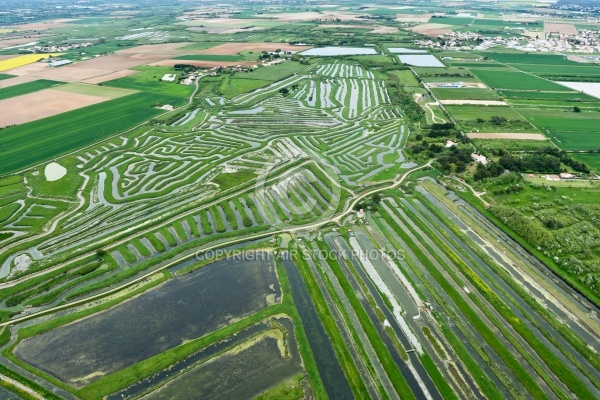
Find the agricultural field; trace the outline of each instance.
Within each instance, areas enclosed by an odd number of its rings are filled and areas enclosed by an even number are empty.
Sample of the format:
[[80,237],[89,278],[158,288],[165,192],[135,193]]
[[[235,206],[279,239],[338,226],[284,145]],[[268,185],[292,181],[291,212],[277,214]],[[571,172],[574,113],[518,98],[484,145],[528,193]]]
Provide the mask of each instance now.
[[576,113],[572,109],[560,109],[546,108],[542,109],[522,108],[520,110],[521,114],[548,136],[552,138],[561,148],[568,150],[595,150],[600,148],[600,137],[598,137],[595,127],[600,121],[600,114],[597,110],[589,111],[586,110]]
[[594,64],[583,64],[572,61],[561,55],[531,54],[497,53],[487,53],[481,53],[490,59],[509,66],[518,70],[553,80],[572,80],[595,81],[600,80],[600,73]]
[[[171,102],[176,98],[168,96],[159,97],[154,94],[139,93],[103,102],[72,111],[20,125],[3,129],[0,139],[0,147],[4,148],[3,154],[5,158],[0,169],[3,173],[19,170],[93,143],[102,138],[114,135],[164,112],[154,107],[157,101],[165,103]],[[49,131],[55,131],[54,135],[48,136]]]
[[[547,29],[546,45],[558,39],[555,29],[572,36],[581,18],[526,18],[521,4],[505,2],[501,13],[469,0],[450,14],[446,3],[313,5],[309,6],[240,2],[237,6],[144,0],[122,7],[95,1],[93,8],[59,4],[30,6],[31,22],[16,18],[23,6],[9,1],[0,25],[15,28],[0,35],[0,63],[13,63],[0,80],[0,397],[100,400],[152,398],[263,399],[537,399],[600,398],[600,316],[598,204],[597,150],[599,101],[576,86],[596,78],[593,64],[516,49]],[[74,63],[56,69],[34,61],[57,49]],[[575,81],[576,90],[553,80]],[[543,12],[553,16],[555,5],[547,4]],[[14,64],[26,51],[29,63]]]
[[[117,79],[106,81],[101,84],[104,86],[109,86],[149,93],[157,95],[166,95],[181,99],[172,104],[178,106],[184,103],[186,98],[190,95],[193,90],[193,86],[179,85],[176,83],[158,81],[166,74],[171,74],[174,72],[172,68],[155,66],[133,67],[133,71],[140,71],[135,74]],[[175,73],[179,78],[181,74]]]
[[598,173],[600,173],[600,158],[598,154],[590,153],[588,154],[576,154],[575,158],[585,163]]
[[35,81],[21,84],[1,89],[0,90],[0,100],[8,99],[14,97],[31,93],[57,86],[62,84],[62,82],[53,81],[45,80],[37,80]]
[[489,87],[493,89],[519,90],[536,91],[565,91],[563,86],[548,80],[527,73],[505,68],[493,68],[489,69],[479,68],[470,68],[469,70]]
[[16,68],[39,61],[39,60],[49,58],[53,56],[60,55],[59,53],[54,55],[50,54],[44,54],[40,55],[36,54],[31,54],[29,55],[25,55],[13,57],[5,60],[0,60],[0,72]]

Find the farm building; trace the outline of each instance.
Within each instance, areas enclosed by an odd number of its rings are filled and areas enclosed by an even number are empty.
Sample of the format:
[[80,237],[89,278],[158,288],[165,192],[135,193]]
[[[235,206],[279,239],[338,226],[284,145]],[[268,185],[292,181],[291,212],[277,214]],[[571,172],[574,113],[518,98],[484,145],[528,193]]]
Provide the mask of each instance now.
[[175,82],[177,75],[175,74],[165,74],[161,79],[161,81],[168,82]]
[[559,181],[561,179],[559,175],[546,175],[546,180],[553,181]]
[[489,162],[488,161],[486,157],[482,155],[479,155],[475,153],[472,153],[471,155],[472,159],[478,163],[485,165]]
[[561,174],[560,172],[560,178],[563,179],[571,179],[575,178],[575,175],[566,172],[562,172]]
[[55,61],[49,63],[48,65],[51,67],[60,67],[62,66],[71,64],[73,62],[70,60],[65,59],[61,60]]
[[455,82],[453,83],[444,83],[439,85],[440,88],[460,88],[465,86],[463,82]]

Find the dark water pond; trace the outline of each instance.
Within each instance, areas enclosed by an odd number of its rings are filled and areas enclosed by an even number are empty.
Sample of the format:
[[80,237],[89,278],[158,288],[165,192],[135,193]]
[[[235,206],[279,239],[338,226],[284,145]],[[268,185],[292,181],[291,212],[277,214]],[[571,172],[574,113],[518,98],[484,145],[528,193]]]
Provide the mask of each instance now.
[[165,351],[186,341],[203,336],[237,319],[256,313],[281,297],[279,283],[276,276],[274,263],[270,253],[258,253],[251,259],[218,261],[189,274],[177,277],[145,293],[106,311],[22,341],[15,350],[15,354],[24,361],[75,387],[81,387],[103,376]]
[[337,359],[331,343],[322,325],[298,268],[296,264],[287,257],[283,257],[283,262],[289,281],[294,302],[301,319],[305,331],[320,375],[327,393],[330,399],[350,399],[354,398],[347,380],[341,368]]

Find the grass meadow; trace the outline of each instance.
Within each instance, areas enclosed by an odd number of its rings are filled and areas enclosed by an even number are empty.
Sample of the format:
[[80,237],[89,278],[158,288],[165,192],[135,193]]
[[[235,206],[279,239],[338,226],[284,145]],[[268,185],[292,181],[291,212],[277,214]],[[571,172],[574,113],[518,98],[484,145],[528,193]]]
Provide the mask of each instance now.
[[532,75],[506,68],[498,71],[498,68],[490,69],[479,69],[471,68],[471,72],[487,85],[488,87],[496,89],[530,90],[534,91],[538,90],[549,91],[565,91],[565,87],[551,81]]
[[158,95],[165,95],[173,97],[173,105],[177,106],[184,104],[194,88],[193,86],[182,85],[172,82],[163,82],[159,80],[164,74],[178,74],[171,67],[148,66],[139,66],[131,69],[141,71],[134,75],[109,81],[103,83],[103,86],[110,86],[150,93]]
[[577,113],[569,109],[535,108],[521,108],[520,113],[525,117],[534,125],[544,133],[553,138],[557,145],[564,150],[594,150],[600,148],[600,136],[597,129],[600,124],[600,112],[596,111],[584,111]]

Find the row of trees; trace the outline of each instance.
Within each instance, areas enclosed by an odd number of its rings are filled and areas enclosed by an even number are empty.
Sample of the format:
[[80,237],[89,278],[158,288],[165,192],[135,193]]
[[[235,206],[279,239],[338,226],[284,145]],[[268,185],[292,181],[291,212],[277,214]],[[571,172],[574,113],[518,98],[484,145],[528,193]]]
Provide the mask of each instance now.
[[556,172],[560,171],[561,164],[567,165],[578,172],[589,173],[590,169],[586,164],[573,158],[566,152],[554,147],[547,147],[521,156],[513,155],[505,151],[499,161],[506,169],[520,171],[552,172]]

